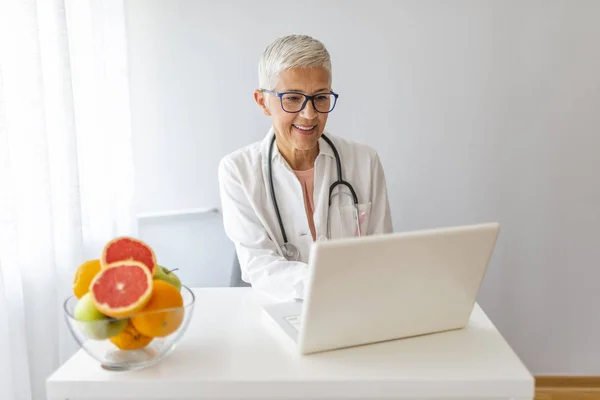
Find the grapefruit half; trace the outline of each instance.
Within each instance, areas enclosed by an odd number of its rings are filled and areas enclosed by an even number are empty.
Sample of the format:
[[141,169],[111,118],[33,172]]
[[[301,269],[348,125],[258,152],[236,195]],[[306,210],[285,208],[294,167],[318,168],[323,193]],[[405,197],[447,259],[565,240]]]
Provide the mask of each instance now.
[[119,261],[131,260],[140,262],[146,266],[153,277],[156,273],[158,268],[155,254],[152,248],[141,240],[130,237],[123,236],[113,239],[104,246],[101,259],[101,262],[104,267]]
[[90,290],[92,301],[98,311],[107,316],[114,318],[124,318],[128,317],[144,308],[150,299],[153,291],[153,279],[151,274],[147,267],[142,262],[126,260],[113,263],[107,265],[95,276],[90,285]]

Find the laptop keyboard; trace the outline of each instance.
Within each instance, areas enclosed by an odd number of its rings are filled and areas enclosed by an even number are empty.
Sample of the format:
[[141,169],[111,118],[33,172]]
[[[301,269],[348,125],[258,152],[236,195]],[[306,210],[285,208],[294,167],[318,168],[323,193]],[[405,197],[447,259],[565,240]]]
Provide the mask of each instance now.
[[301,315],[291,315],[293,316],[289,316],[285,317],[285,318],[292,327],[294,327],[294,329],[299,330],[301,323]]

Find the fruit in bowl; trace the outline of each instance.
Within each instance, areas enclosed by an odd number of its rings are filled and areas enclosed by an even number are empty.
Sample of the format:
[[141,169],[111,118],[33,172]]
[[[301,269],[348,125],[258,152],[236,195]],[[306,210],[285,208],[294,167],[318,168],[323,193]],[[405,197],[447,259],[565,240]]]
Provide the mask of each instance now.
[[79,323],[80,328],[89,338],[99,340],[108,339],[121,333],[127,325],[127,320],[114,320],[98,311],[91,298],[91,293],[86,293],[76,304],[74,312],[74,317]]
[[171,284],[177,288],[179,291],[181,288],[181,282],[179,278],[176,274],[172,272],[176,270],[169,270],[162,266],[159,266],[157,272],[155,276],[155,279],[157,279],[165,281]]
[[71,332],[81,347],[106,369],[121,370],[144,368],[157,362],[172,351],[186,330],[192,316],[195,298],[193,292],[183,284],[174,271],[158,265],[154,251],[143,241],[129,237],[117,237],[106,244],[99,259],[83,262],[77,270],[73,282],[73,295],[66,299],[64,306],[66,320]]

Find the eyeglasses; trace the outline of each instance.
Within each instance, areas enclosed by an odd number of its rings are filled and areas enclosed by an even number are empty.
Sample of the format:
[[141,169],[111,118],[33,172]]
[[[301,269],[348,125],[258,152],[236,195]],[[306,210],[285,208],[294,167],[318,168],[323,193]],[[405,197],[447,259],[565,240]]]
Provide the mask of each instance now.
[[309,100],[311,101],[314,109],[320,113],[328,113],[333,110],[337,102],[338,94],[334,93],[333,91],[325,93],[319,93],[311,96],[297,92],[275,92],[264,89],[261,89],[262,92],[277,96],[280,100],[282,109],[286,112],[291,113],[297,113],[303,110]]

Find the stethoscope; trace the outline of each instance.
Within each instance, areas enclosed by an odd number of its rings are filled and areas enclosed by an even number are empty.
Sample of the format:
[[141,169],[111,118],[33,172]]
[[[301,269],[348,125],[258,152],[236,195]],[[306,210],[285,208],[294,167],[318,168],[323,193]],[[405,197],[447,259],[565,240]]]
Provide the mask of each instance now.
[[[350,193],[340,192],[347,195],[351,195],[355,211],[357,229],[356,231],[358,236],[362,236],[361,232],[358,205],[358,199],[355,191],[350,183],[342,179],[342,171],[340,158],[336,148],[330,139],[323,134],[321,137],[326,141],[333,151],[335,156],[337,171],[337,180],[330,185],[329,192],[329,197],[327,223],[327,234],[330,239],[330,214],[329,209],[332,203],[332,195],[333,191],[337,186],[341,185],[345,186],[349,189]],[[282,235],[284,243],[282,247],[284,257],[289,261],[297,261],[300,257],[299,249],[294,245],[288,241],[280,214],[275,194],[273,182],[272,168],[271,163],[273,147],[276,139],[274,134],[270,146],[268,156],[268,169],[270,185],[270,190],[271,196]]]

